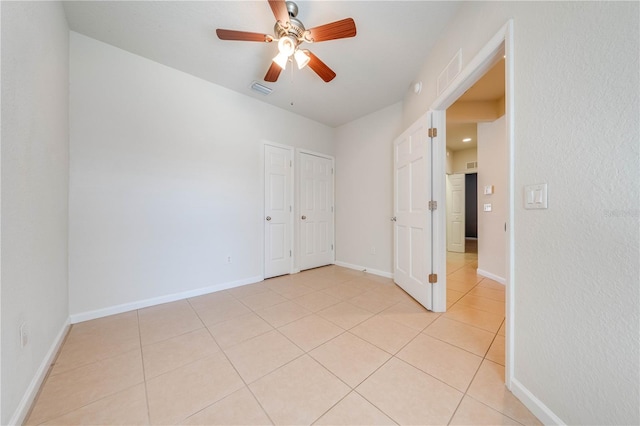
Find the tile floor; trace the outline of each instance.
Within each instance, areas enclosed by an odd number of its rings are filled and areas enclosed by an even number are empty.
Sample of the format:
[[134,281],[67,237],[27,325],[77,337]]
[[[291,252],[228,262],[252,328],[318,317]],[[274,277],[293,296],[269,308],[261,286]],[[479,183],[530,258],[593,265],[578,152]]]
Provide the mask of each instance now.
[[207,295],[77,324],[71,329],[27,420],[27,424],[278,424],[360,425],[415,424],[539,424],[538,420],[504,387],[504,288],[499,284],[476,275],[477,254],[451,254],[448,259],[448,312],[440,315],[425,310],[388,279],[335,266],[330,266]]

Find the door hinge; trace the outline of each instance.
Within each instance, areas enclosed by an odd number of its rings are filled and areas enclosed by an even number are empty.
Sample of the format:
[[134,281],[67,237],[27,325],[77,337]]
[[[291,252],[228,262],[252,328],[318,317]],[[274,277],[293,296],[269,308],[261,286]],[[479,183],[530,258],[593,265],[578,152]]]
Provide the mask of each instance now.
[[437,137],[437,128],[429,128],[428,131],[428,137],[433,138],[433,137]]
[[428,279],[429,283],[433,284],[438,282],[437,281],[438,277],[437,274],[429,274]]
[[437,201],[432,201],[434,200],[430,201],[429,200],[428,206],[429,210],[434,211],[432,210],[437,210]]

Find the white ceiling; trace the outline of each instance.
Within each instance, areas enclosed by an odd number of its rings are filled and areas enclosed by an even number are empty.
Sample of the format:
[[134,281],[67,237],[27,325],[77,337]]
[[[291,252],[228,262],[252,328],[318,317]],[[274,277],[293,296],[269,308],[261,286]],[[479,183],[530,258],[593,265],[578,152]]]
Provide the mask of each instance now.
[[[459,6],[460,2],[444,1],[317,1],[298,0],[299,12],[297,17],[309,28],[349,17],[356,21],[357,37],[305,45],[338,74],[331,83],[324,83],[313,71],[289,66],[276,83],[265,83],[263,78],[277,49],[275,43],[223,41],[216,38],[215,29],[220,28],[273,34],[274,17],[266,0],[252,1],[65,1],[64,5],[69,25],[72,30],[214,83],[334,127],[338,126],[402,100],[418,74],[428,52]],[[274,89],[268,97],[254,92],[249,87],[254,80]]]

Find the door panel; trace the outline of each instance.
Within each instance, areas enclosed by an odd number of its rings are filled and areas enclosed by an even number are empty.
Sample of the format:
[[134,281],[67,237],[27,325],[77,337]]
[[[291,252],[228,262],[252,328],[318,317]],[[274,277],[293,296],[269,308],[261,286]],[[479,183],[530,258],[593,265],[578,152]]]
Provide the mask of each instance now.
[[292,157],[290,149],[273,146],[265,144],[265,159],[264,170],[265,174],[264,233],[265,242],[264,277],[267,278],[290,273],[292,268],[291,245],[292,219],[291,190],[291,161]]
[[395,215],[394,238],[394,281],[420,303],[428,309],[432,308],[432,294],[428,278],[431,268],[431,213],[428,208],[430,197],[431,177],[430,162],[430,140],[427,133],[429,116],[428,114],[412,126],[394,141],[394,211]]
[[447,188],[447,250],[453,252],[465,253],[465,174],[455,174],[447,176],[446,182]]
[[334,226],[333,205],[333,163],[331,159],[306,153],[300,153],[300,215],[300,246],[301,250],[300,263],[301,270],[332,264],[334,260],[333,253],[333,230]]

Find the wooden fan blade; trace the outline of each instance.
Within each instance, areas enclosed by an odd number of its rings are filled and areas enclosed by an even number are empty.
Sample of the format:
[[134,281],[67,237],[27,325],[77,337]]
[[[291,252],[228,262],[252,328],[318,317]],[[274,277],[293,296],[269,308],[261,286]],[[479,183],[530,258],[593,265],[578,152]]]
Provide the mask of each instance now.
[[304,52],[309,55],[310,59],[308,66],[326,82],[330,82],[332,80],[336,77],[336,73],[332,70],[323,62],[316,56],[312,52],[305,50]]
[[313,42],[320,42],[330,40],[352,37],[356,36],[356,28],[354,20],[351,18],[345,18],[345,19],[316,27],[310,29],[307,38]]
[[274,39],[270,35],[258,33],[249,32],[232,30],[222,29],[216,29],[216,33],[219,39],[224,40],[246,41],[265,42],[270,42]]
[[267,72],[264,78],[265,81],[270,82],[276,82],[282,70],[282,69],[279,65],[274,62],[272,62],[270,67]]
[[270,6],[275,17],[277,21],[279,21],[283,24],[287,24],[289,21],[289,15],[286,4],[285,0],[268,0]]

